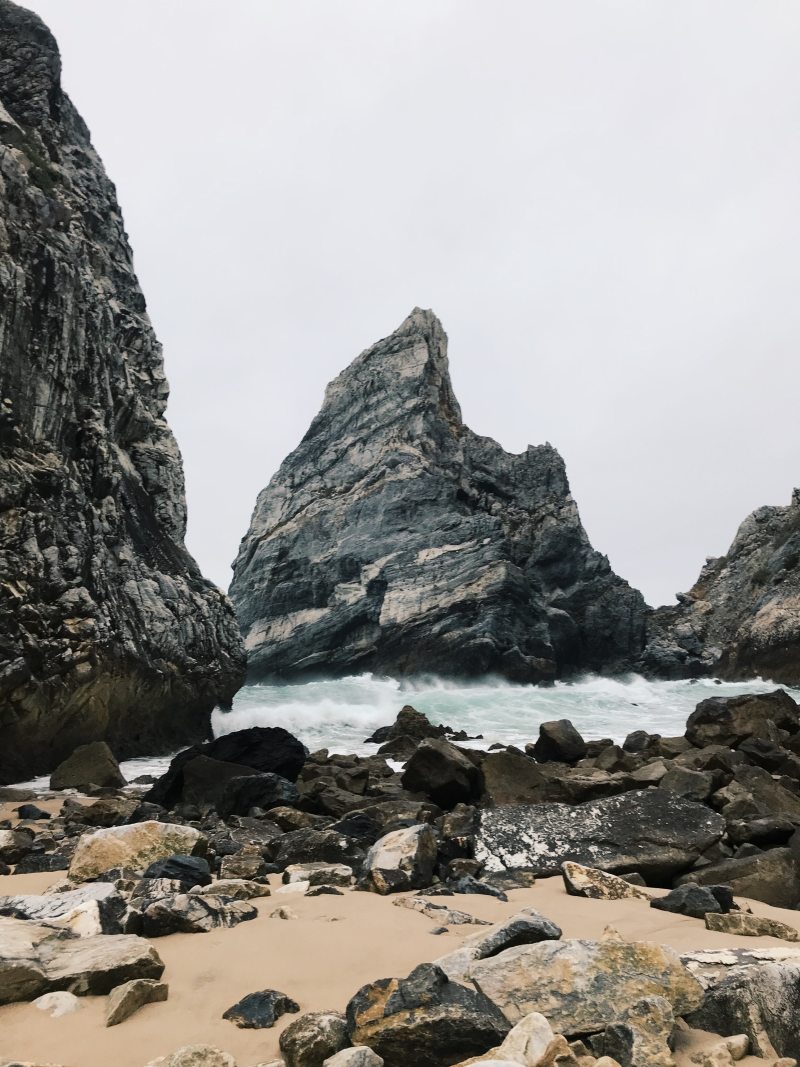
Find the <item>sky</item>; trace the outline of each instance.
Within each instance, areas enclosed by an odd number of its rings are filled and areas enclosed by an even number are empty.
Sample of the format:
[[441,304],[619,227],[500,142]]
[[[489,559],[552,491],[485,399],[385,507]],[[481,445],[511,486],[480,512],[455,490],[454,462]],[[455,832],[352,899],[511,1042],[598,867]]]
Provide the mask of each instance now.
[[589,539],[653,605],[691,587],[706,556],[724,554],[743,518],[757,506],[786,504],[799,483],[800,289],[800,7],[791,0],[457,0],[214,0],[27,0],[55,32],[63,57],[63,84],[81,112],[117,189],[151,316],[162,343],[171,391],[168,416],[184,455],[189,512],[188,544],[207,576],[224,588],[259,491],[298,442],[321,404],[325,385],[364,348],[392,331],[415,305],[434,308],[449,335],[452,380],[467,425],[515,452],[547,440],[561,451]]

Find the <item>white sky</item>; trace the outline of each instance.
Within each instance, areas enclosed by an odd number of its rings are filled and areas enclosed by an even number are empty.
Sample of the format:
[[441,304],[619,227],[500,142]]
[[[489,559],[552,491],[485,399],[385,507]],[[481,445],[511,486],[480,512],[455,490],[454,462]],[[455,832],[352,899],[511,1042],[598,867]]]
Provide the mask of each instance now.
[[80,110],[118,190],[148,306],[164,348],[172,394],[168,415],[184,454],[190,519],[189,545],[207,575],[224,587],[258,492],[302,436],[321,402],[324,387],[359,351],[394,329],[415,304],[435,309],[449,334],[452,378],[467,424],[513,451],[548,440],[561,451],[590,539],[653,604],[691,586],[706,555],[724,553],[740,521],[757,505],[788,503],[800,461],[797,421],[800,325],[800,5],[784,0],[226,0],[27,0],[49,23],[62,48],[65,87]]

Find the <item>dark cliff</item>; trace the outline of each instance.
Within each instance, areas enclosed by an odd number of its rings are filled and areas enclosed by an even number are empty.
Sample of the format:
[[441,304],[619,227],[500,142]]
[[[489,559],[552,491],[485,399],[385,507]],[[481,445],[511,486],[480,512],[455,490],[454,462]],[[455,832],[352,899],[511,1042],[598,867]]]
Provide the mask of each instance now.
[[186,517],[181,457],[164,415],[168,392],[161,352],[146,313],[115,193],[91,144],[88,131],[60,86],[59,49],[38,17],[6,0],[0,2],[0,783],[47,770],[79,743],[104,737],[121,757],[163,749],[206,734],[213,705],[229,701],[243,679],[244,659],[236,621],[227,598],[202,576],[183,545]]
[[733,680],[762,676],[785,685],[800,685],[800,490],[795,490],[788,507],[762,507],[751,514],[741,525],[726,556],[708,559],[695,585],[673,606],[660,608],[651,616],[644,665],[648,672],[667,677],[687,677],[713,674]]
[[395,332],[360,355],[327,389],[323,406],[304,438],[259,497],[249,530],[242,542],[230,591],[244,632],[252,678],[375,669],[390,673],[499,674],[518,680],[543,680],[583,670],[622,670],[637,660],[643,646],[645,607],[642,596],[612,572],[607,558],[591,548],[570,492],[563,462],[551,445],[536,446],[517,456],[465,427],[450,384],[444,331],[433,313],[416,309]]

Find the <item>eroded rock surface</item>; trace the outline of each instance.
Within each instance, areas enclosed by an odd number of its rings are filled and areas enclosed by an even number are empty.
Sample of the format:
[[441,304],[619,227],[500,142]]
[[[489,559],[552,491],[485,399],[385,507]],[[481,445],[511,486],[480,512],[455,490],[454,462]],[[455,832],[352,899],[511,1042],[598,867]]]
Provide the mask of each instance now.
[[643,642],[645,606],[641,595],[613,573],[606,557],[591,548],[570,492],[562,459],[548,443],[515,456],[464,426],[450,381],[444,330],[433,312],[415,309],[394,333],[365,351],[327,387],[323,406],[302,441],[261,494],[237,559],[231,592],[243,629],[253,678],[318,671],[384,670],[393,673],[500,674],[529,682],[574,671],[622,669],[638,657]]
[[180,452],[164,417],[168,391],[160,348],[147,315],[114,190],[93,147],[86,126],[61,88],[58,45],[37,16],[7,0],[0,1],[0,634],[0,783],[50,770],[80,744],[105,739],[119,758],[171,749],[188,738],[206,736],[213,706],[229,701],[241,683],[244,665],[240,637],[231,606],[221,591],[203,578],[184,545],[186,510]]

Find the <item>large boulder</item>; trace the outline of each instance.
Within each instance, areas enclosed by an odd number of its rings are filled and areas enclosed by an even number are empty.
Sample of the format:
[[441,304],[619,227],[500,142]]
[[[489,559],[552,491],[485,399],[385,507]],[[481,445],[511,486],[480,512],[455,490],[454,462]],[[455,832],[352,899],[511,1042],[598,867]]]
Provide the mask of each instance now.
[[468,938],[456,949],[434,961],[452,981],[467,981],[471,964],[475,961],[496,956],[507,949],[523,945],[537,944],[546,940],[560,940],[562,932],[557,925],[530,907],[507,920],[494,926],[487,932],[480,932]]
[[691,867],[698,857],[721,838],[725,828],[724,819],[706,807],[662,790],[655,789],[632,792],[576,806],[557,804],[500,807],[483,810],[479,815],[475,854],[489,871],[529,867],[542,874],[559,874],[564,862],[569,861],[615,873],[638,871],[649,881],[666,882]]
[[747,738],[762,738],[774,741],[774,728],[787,730],[795,734],[800,726],[797,703],[782,689],[769,694],[749,694],[733,697],[712,697],[700,702],[687,721],[685,737],[698,748],[716,744],[734,747]]
[[267,989],[247,994],[223,1013],[223,1018],[234,1023],[238,1028],[260,1029],[273,1027],[279,1018],[287,1013],[296,1013],[300,1011],[299,1005],[291,998],[284,993],[273,989]]
[[127,784],[117,761],[108,745],[103,741],[97,741],[79,747],[51,773],[50,788],[54,790],[61,790],[69,788],[84,789],[92,786],[121,788]]
[[431,884],[437,857],[438,839],[436,831],[428,823],[396,830],[380,838],[370,849],[365,860],[363,870],[363,881],[366,887],[381,894],[423,888]]
[[67,929],[80,936],[122,933],[122,923],[126,910],[125,900],[111,883],[91,883],[70,891],[40,895],[0,896],[0,915],[26,919],[42,924]]
[[147,937],[158,937],[178,933],[205,933],[221,927],[232,927],[243,921],[255,919],[258,913],[256,907],[244,900],[229,900],[224,897],[196,894],[179,893],[161,897],[147,904],[136,918],[140,935]]
[[189,805],[204,811],[211,808],[216,808],[229,780],[259,773],[253,769],[240,764],[226,762],[203,755],[198,755],[187,760],[182,769],[182,785],[179,798],[175,803]]
[[730,858],[692,871],[679,879],[679,884],[694,882],[704,886],[724,884],[730,887],[734,895],[748,897],[777,907],[794,908],[800,904],[800,858],[789,848],[780,848],[742,858]]
[[153,947],[144,938],[128,935],[99,935],[80,938],[58,936],[50,928],[25,920],[0,918],[0,1004],[33,999],[47,992],[63,990],[79,995],[105,995],[118,985],[136,978],[159,979],[164,971],[164,965]]
[[420,793],[442,808],[449,809],[462,802],[467,803],[479,795],[481,781],[480,770],[468,756],[453,744],[442,739],[423,739],[407,763],[401,779],[404,788],[413,793]]
[[173,758],[167,771],[152,787],[144,799],[171,809],[183,799],[185,765],[200,756],[249,769],[261,773],[273,773],[292,782],[296,781],[309,752],[298,739],[281,727],[252,727],[223,735],[202,745],[196,745],[179,753]]
[[216,804],[217,811],[224,820],[233,815],[246,816],[252,807],[267,810],[275,807],[292,806],[298,803],[300,796],[297,786],[286,778],[272,773],[255,773],[242,777],[232,777],[226,783]]
[[441,969],[432,964],[421,964],[405,979],[385,979],[363,986],[350,1001],[347,1007],[348,1033],[353,1043],[368,1045],[383,1059],[386,1067],[443,1067],[457,1063],[466,1057],[482,1053],[503,1039],[510,1029],[510,1025],[500,1010],[481,992],[450,981]]
[[69,867],[69,878],[76,881],[90,881],[107,871],[117,868],[127,868],[143,872],[152,862],[178,854],[191,855],[206,852],[206,839],[198,830],[189,826],[151,821],[106,828],[81,836]]
[[279,1040],[279,1045],[286,1067],[317,1067],[326,1060],[351,1044],[345,1017],[339,1013],[328,1011],[308,1012],[289,1025],[282,1033]]
[[118,1025],[148,1004],[167,1001],[169,989],[167,984],[156,980],[139,978],[134,979],[114,988],[109,995],[106,1006],[105,1015],[105,1023],[107,1027]]
[[541,1012],[557,1032],[573,1037],[600,1031],[618,1016],[623,1007],[647,996],[665,997],[677,1016],[698,1009],[703,999],[703,989],[672,950],[652,943],[613,941],[597,942],[582,940],[550,941],[509,949],[496,956],[473,963],[468,973],[475,986],[500,1008],[512,1024],[531,1012]]
[[543,722],[539,728],[539,737],[534,746],[533,753],[536,760],[541,763],[552,761],[572,763],[586,756],[587,750],[587,744],[570,720],[562,720]]
[[358,841],[332,829],[318,829],[308,828],[288,832],[278,839],[274,861],[281,870],[296,863],[313,862],[347,865],[354,868],[360,867],[365,857],[365,850]]
[[545,776],[534,760],[521,752],[513,750],[503,750],[488,753],[481,765],[483,784],[482,803],[487,806],[540,803],[549,799],[550,779]]

